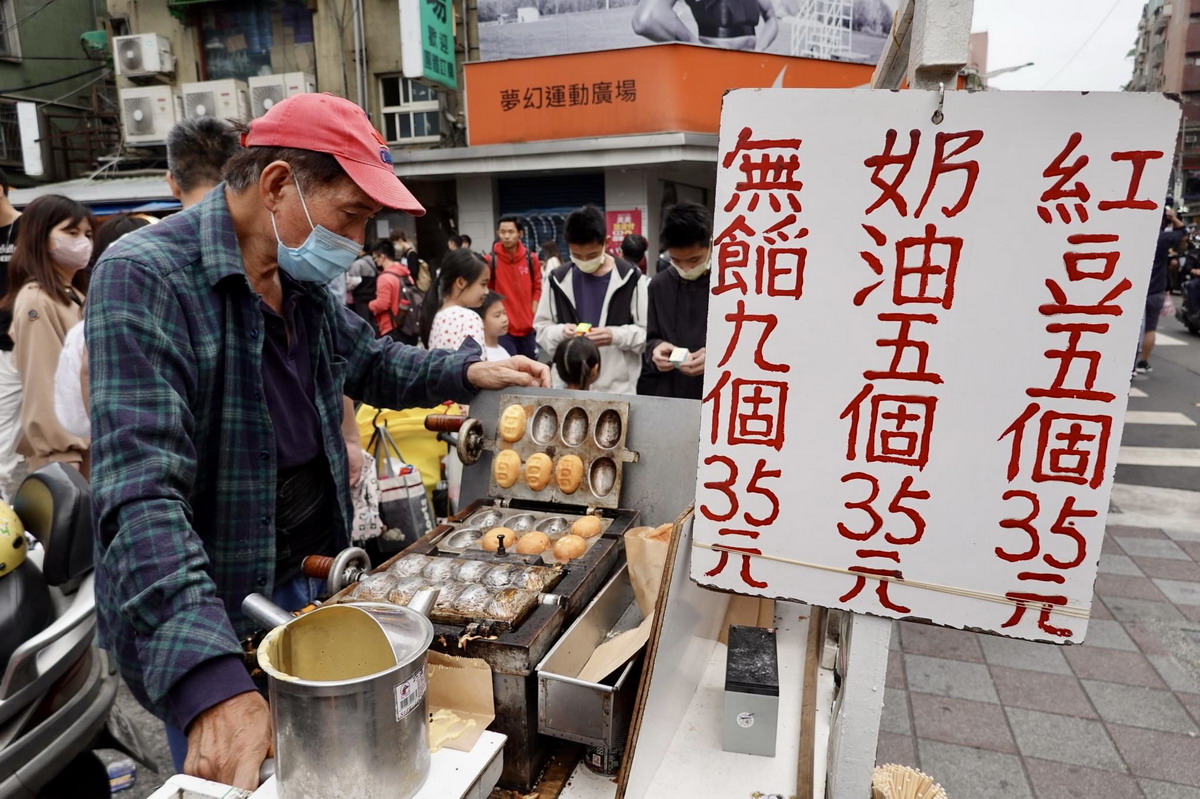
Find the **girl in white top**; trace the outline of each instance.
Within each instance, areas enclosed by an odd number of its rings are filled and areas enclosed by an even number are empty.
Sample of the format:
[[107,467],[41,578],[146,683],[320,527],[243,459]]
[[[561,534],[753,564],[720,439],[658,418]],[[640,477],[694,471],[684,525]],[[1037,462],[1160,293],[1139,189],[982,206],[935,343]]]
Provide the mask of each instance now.
[[504,360],[512,356],[499,344],[499,338],[508,332],[508,317],[503,302],[504,296],[495,292],[489,292],[478,312],[483,321],[485,346],[484,351],[484,360],[491,361]]
[[482,353],[486,347],[483,321],[477,311],[488,292],[489,268],[483,260],[469,250],[460,249],[449,252],[444,258],[422,306],[421,341],[429,349],[458,349],[468,337],[476,340]]

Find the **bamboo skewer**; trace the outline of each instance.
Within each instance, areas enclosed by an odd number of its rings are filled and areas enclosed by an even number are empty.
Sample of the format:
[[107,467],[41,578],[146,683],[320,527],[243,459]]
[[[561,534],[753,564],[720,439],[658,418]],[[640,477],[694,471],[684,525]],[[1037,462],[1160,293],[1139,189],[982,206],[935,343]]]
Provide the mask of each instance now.
[[928,775],[916,769],[896,764],[885,764],[876,768],[873,773],[872,784],[872,799],[948,799],[945,790]]

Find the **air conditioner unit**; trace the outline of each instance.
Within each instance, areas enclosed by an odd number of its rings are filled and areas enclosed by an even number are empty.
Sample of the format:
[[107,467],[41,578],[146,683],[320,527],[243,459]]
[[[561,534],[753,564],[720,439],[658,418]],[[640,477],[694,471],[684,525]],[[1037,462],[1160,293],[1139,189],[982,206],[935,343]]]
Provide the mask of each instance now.
[[255,118],[263,115],[276,103],[295,94],[316,92],[315,80],[312,76],[302,72],[290,72],[276,75],[256,76],[250,77],[248,81],[250,98],[251,115]]
[[177,121],[177,108],[176,101],[172,88],[168,86],[148,86],[142,87],[121,88],[119,92],[124,139],[127,144],[165,144],[169,132]]
[[209,81],[188,83],[181,84],[184,115],[187,119],[209,116],[227,120],[245,120],[248,116],[246,83],[233,79]]
[[175,63],[169,40],[160,35],[151,33],[115,37],[113,41],[116,75],[124,77],[131,77],[168,74],[174,73]]

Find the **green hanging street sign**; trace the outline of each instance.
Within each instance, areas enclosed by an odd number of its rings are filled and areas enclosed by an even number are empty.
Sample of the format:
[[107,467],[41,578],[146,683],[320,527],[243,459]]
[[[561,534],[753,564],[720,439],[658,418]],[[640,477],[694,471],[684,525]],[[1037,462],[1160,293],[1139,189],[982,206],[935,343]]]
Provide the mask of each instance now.
[[457,89],[457,74],[454,43],[454,17],[451,0],[399,0],[402,58],[402,70],[405,77],[435,83],[450,89]]

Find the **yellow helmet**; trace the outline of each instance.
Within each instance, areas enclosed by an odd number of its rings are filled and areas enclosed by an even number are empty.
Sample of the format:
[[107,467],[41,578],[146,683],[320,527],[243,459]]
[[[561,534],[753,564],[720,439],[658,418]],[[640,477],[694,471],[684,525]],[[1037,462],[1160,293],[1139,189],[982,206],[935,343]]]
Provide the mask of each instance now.
[[27,545],[24,526],[20,519],[9,505],[0,500],[0,579],[16,569],[23,563],[26,557]]

